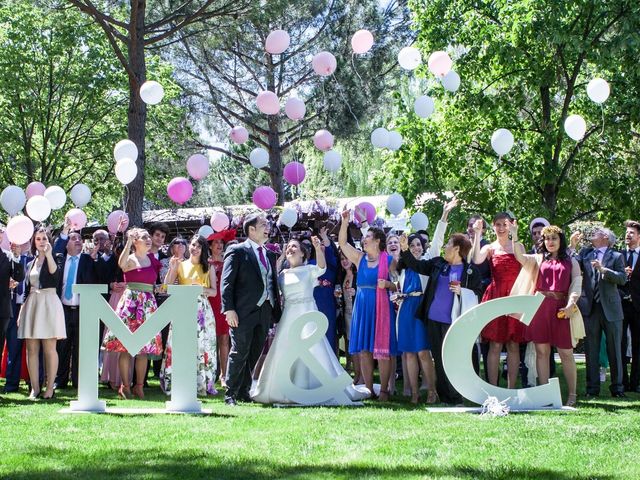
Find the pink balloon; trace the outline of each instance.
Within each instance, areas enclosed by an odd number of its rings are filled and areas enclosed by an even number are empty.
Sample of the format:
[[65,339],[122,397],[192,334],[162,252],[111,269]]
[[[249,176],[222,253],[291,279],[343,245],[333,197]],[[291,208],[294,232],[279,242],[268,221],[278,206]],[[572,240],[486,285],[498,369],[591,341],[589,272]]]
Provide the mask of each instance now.
[[334,142],[334,136],[328,131],[323,129],[318,131],[314,134],[313,140],[315,147],[324,152],[325,152],[333,148]]
[[332,74],[336,70],[337,66],[337,62],[335,57],[329,52],[324,51],[315,55],[312,60],[312,65],[314,70],[318,75],[323,76],[328,76]]
[[306,107],[304,102],[298,98],[294,97],[290,97],[287,101],[285,105],[285,113],[289,119],[296,121],[304,118],[306,111]]
[[282,30],[275,30],[270,33],[267,37],[265,44],[265,49],[268,53],[275,54],[281,54],[289,47],[290,43],[290,36],[286,31]]
[[351,43],[354,53],[359,54],[363,54],[369,51],[372,47],[374,42],[374,38],[372,34],[367,30],[362,29],[356,32],[351,39]]
[[196,180],[200,180],[204,178],[208,175],[209,171],[209,161],[207,157],[201,154],[193,154],[187,161],[187,170],[189,174],[192,178]]
[[452,66],[452,60],[446,52],[442,51],[436,51],[429,56],[428,63],[428,67],[431,72],[435,75],[440,76],[444,76],[451,70]]
[[29,183],[25,191],[27,200],[31,198],[32,196],[37,195],[44,195],[45,189],[46,191],[46,186],[40,182],[35,181],[30,183]]
[[297,185],[303,182],[306,175],[306,171],[304,165],[299,162],[294,161],[285,165],[283,172],[284,179],[289,183],[293,185]]
[[259,110],[263,113],[269,115],[275,115],[279,114],[280,108],[279,100],[277,96],[274,92],[268,91],[261,91],[256,98],[256,104]]
[[229,227],[229,218],[225,213],[221,212],[215,212],[212,216],[210,222],[211,226],[215,232],[219,232],[225,230]]
[[[115,210],[108,215],[107,220],[107,225],[108,231],[112,234],[119,232],[124,232],[127,228],[129,224],[129,219],[128,214],[121,210]],[[123,218],[123,225],[119,228],[121,218]]]
[[260,209],[267,210],[271,208],[275,205],[277,200],[277,196],[275,192],[271,187],[265,186],[261,186],[256,188],[252,195],[252,199],[255,205]]
[[231,129],[230,133],[230,137],[233,142],[237,144],[242,144],[246,142],[249,138],[249,134],[246,128],[242,126],[236,126]]
[[[376,218],[376,209],[371,203],[367,202],[361,202],[358,207],[363,210],[366,216],[366,221],[371,224]],[[362,223],[365,219],[361,217],[357,210],[355,216],[356,220]]]
[[11,218],[7,225],[5,234],[8,238],[10,242],[19,245],[21,245],[29,241],[34,231],[34,225],[31,219],[23,215],[18,215]]
[[191,182],[187,178],[181,177],[175,177],[168,183],[167,188],[167,192],[170,199],[175,202],[182,205],[188,201],[192,196],[193,192],[193,188]]
[[77,208],[73,208],[68,211],[65,217],[69,219],[71,226],[72,230],[80,230],[86,226],[87,222],[87,216],[82,210]]

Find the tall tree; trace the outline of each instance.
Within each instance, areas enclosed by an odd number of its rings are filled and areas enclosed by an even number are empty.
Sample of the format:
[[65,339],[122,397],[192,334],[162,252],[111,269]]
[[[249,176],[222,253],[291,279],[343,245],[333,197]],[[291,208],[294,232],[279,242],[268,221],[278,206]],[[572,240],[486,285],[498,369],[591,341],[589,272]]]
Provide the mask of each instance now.
[[[391,2],[382,10],[378,1],[333,0],[329,2],[291,1],[278,0],[264,4],[262,9],[253,11],[219,35],[199,35],[183,38],[172,57],[178,66],[185,89],[193,99],[194,113],[206,127],[224,140],[232,126],[245,126],[250,132],[250,148],[203,141],[201,146],[224,154],[227,158],[249,164],[248,154],[256,145],[269,151],[269,164],[262,169],[269,175],[272,188],[279,194],[279,204],[283,202],[287,193],[283,178],[283,167],[286,160],[293,159],[300,160],[305,150],[299,143],[312,137],[316,129],[327,128],[339,139],[356,133],[361,124],[380,109],[380,99],[396,79],[388,73],[395,69],[397,49],[408,41],[410,36],[408,11],[404,2]],[[297,96],[306,102],[306,115],[301,121],[291,121],[282,112],[277,115],[262,115],[255,107],[255,97],[263,90],[274,92],[283,103],[289,96]],[[350,39],[355,32],[363,28],[370,30],[376,41],[371,52],[365,56],[352,57]],[[320,77],[312,70],[311,57],[324,50],[331,52],[337,58],[337,70],[332,76]],[[291,45],[283,54],[273,55],[265,52],[265,41],[270,31],[283,28],[291,36]]]
[[196,32],[202,20],[222,19],[242,14],[251,2],[247,0],[167,0],[161,1],[129,0],[127,7],[121,1],[107,0],[96,2],[89,0],[66,0],[95,21],[103,31],[128,78],[129,92],[129,102],[127,118],[128,138],[137,144],[139,152],[137,160],[138,176],[129,186],[127,208],[132,224],[141,224],[145,187],[145,139],[147,116],[147,107],[140,97],[139,92],[140,87],[147,79],[147,51],[152,48],[161,48],[170,44],[176,33],[181,32],[187,36]]
[[[455,95],[444,92],[437,82],[430,82],[432,95],[438,97],[437,114],[427,121],[420,120],[412,113],[413,97],[406,95],[402,101],[402,130],[411,140],[390,164],[404,191],[410,198],[422,191],[458,189],[470,208],[487,213],[509,207],[519,216],[542,214],[555,221],[564,222],[595,215],[615,221],[631,213],[632,199],[640,193],[637,180],[638,168],[633,154],[638,150],[630,132],[640,119],[640,108],[637,103],[640,75],[637,65],[637,46],[640,41],[640,3],[630,0],[556,2],[551,0],[468,2],[461,0],[414,0],[409,4],[415,14],[420,46],[425,56],[435,50],[448,49],[454,58],[455,68],[462,78],[462,87]],[[515,136],[517,146],[500,161],[490,147],[491,134],[498,128],[509,128]],[[602,109],[588,99],[585,87],[592,78],[601,76],[609,81],[613,93]],[[589,124],[584,138],[576,143],[564,133],[564,122],[569,114],[582,114]]]

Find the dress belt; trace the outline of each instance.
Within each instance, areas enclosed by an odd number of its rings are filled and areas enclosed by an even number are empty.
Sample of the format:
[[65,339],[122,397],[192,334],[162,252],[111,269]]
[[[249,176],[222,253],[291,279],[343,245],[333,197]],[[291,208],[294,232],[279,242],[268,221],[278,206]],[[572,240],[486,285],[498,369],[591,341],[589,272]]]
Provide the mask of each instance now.
[[154,285],[150,284],[135,282],[128,282],[126,286],[129,290],[132,290],[153,293],[154,291]]
[[568,295],[566,293],[553,291],[538,291],[538,293],[540,293],[546,297],[553,298],[557,300],[563,300],[567,299]]

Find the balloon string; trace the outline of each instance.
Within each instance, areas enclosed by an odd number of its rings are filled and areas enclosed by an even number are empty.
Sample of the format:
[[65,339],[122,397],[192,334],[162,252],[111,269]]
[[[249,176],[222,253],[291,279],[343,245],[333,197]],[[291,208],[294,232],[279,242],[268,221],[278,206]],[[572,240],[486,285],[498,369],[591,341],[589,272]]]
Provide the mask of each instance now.
[[602,103],[600,104],[601,108],[602,127],[601,133],[600,131],[600,136],[602,136],[604,132],[605,125],[604,110],[604,106]]
[[342,99],[346,105],[348,107],[349,111],[355,120],[357,125],[358,129],[360,129],[360,125],[358,119],[354,113],[342,90],[343,89],[342,85],[338,81],[334,74],[331,75],[336,83],[338,92]]
[[354,62],[355,53],[352,53],[351,60],[352,67],[361,84],[364,84],[364,82],[362,78],[359,74]]

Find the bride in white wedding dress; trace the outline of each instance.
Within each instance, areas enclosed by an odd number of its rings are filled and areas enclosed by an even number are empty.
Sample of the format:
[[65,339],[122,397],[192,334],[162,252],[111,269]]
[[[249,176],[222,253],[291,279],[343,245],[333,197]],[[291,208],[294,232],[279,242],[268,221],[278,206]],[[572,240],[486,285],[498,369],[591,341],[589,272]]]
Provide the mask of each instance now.
[[360,405],[358,401],[369,396],[369,391],[362,386],[354,387],[351,378],[340,364],[325,335],[328,324],[327,317],[318,311],[312,294],[318,279],[326,270],[325,258],[321,243],[316,236],[311,239],[316,251],[317,265],[306,265],[308,254],[298,239],[291,239],[286,246],[285,253],[289,268],[283,270],[279,277],[280,286],[284,297],[284,310],[280,321],[277,326],[274,340],[268,352],[259,378],[250,393],[254,401],[267,404],[334,405]]

